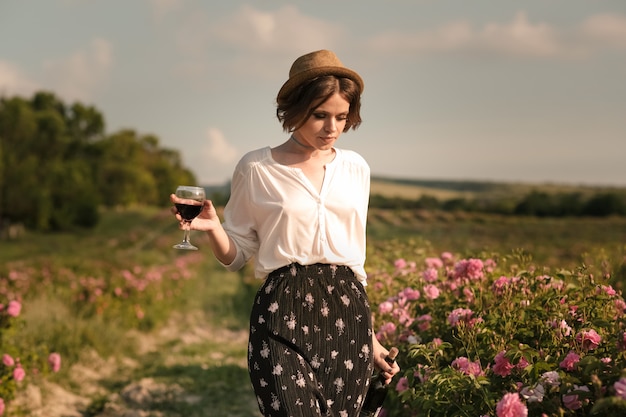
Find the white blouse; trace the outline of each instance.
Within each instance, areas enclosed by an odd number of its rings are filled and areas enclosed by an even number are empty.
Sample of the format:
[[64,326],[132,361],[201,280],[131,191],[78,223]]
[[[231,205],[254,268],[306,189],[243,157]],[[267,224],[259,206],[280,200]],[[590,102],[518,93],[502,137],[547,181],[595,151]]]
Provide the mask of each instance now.
[[235,168],[231,185],[231,196],[225,207],[223,227],[236,245],[237,253],[232,263],[224,266],[230,271],[240,270],[250,258],[255,257],[255,277],[264,278],[271,271],[295,262],[305,265],[319,263],[346,265],[353,270],[361,282],[365,284],[366,276],[364,268],[366,245],[366,224],[370,187],[370,169],[365,160],[356,152],[335,148],[335,158],[327,166],[321,191],[316,190],[300,169],[279,164],[272,158],[270,146],[247,153],[240,161]]

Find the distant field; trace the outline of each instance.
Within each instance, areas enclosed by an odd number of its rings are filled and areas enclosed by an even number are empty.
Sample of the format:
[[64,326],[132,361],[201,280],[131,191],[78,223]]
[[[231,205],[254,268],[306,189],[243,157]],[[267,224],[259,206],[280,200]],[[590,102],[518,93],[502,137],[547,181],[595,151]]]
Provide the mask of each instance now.
[[440,188],[433,188],[417,185],[398,183],[392,181],[378,180],[372,180],[371,185],[371,195],[378,195],[390,198],[398,198],[410,200],[416,200],[423,196],[429,196],[437,198],[439,200],[447,200],[459,198],[465,198],[467,199],[475,197],[476,193],[468,191],[462,191],[448,190]]
[[570,193],[579,193],[584,196],[607,191],[622,193],[626,194],[626,187],[603,187],[583,185],[578,185],[543,183],[517,183],[466,181],[436,180],[417,180],[373,177],[371,183],[371,194],[390,198],[417,199],[425,195],[433,197],[443,201],[451,199],[462,198],[470,199],[479,197],[485,199],[514,198],[523,196],[533,191],[544,192],[549,194]]

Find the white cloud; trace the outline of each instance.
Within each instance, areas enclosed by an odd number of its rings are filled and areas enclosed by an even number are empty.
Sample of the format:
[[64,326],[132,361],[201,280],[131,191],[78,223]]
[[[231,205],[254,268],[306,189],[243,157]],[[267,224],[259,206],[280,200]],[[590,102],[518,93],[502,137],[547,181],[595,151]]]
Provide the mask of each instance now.
[[592,16],[574,28],[562,28],[543,22],[533,22],[524,11],[518,11],[510,22],[489,22],[478,28],[466,19],[447,23],[431,29],[414,32],[384,32],[370,39],[369,44],[377,53],[410,54],[455,53],[466,53],[484,56],[488,55],[505,57],[574,59],[588,56],[598,50],[598,46],[606,48],[615,46],[626,47],[626,17],[621,15],[607,14]]
[[225,165],[229,165],[233,163],[238,156],[238,152],[236,148],[229,144],[222,132],[216,128],[208,128],[207,135],[208,143],[203,149],[203,155],[209,159],[210,161]]
[[113,65],[113,47],[106,39],[97,38],[90,43],[87,48],[80,50],[65,58],[61,59],[48,60],[44,62],[45,84],[51,87],[61,96],[68,100],[90,100],[93,96],[102,86],[107,81],[109,73]]
[[218,39],[225,43],[246,51],[272,51],[290,55],[295,51],[309,50],[324,45],[331,48],[336,45],[343,32],[339,26],[323,20],[304,15],[294,5],[287,5],[271,12],[265,12],[250,6],[242,6],[231,16],[215,25],[211,29],[212,34]]
[[30,96],[39,89],[39,85],[22,73],[18,67],[9,62],[4,61],[0,61],[0,96]]
[[184,149],[183,152],[188,153],[185,157],[200,181],[205,184],[216,183],[223,183],[230,178],[234,164],[240,155],[238,150],[227,141],[223,133],[218,128],[209,128],[206,133],[206,141],[201,145],[198,152],[189,152],[191,149]]
[[558,35],[552,27],[545,23],[531,24],[525,12],[518,12],[512,22],[506,24],[492,23],[486,25],[481,31],[477,33],[474,40],[476,44],[477,49],[481,49],[507,55],[537,57],[535,56],[546,57],[559,55],[565,53],[569,54],[564,45],[559,42]]
[[[283,60],[312,50],[326,48],[335,49],[341,39],[345,38],[343,30],[340,26],[320,19],[304,15],[294,5],[286,5],[273,11],[263,11],[244,4],[222,20],[214,21],[211,16],[200,10],[189,10],[189,15],[179,30],[177,37],[178,48],[183,56],[178,69],[184,75],[206,79],[208,70],[216,69],[216,73],[236,73],[242,75],[253,73],[259,78],[275,77],[276,71],[285,72]],[[215,56],[223,55],[223,51],[228,51],[229,59],[216,60]],[[275,68],[275,62],[280,62],[281,68]]]

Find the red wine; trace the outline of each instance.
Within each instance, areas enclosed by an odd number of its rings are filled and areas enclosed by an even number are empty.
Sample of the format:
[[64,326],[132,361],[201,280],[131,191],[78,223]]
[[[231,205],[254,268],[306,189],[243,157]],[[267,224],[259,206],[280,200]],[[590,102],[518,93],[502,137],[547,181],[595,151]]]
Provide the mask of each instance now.
[[[387,394],[388,386],[380,373],[372,377],[370,384],[363,406],[359,415],[361,417],[377,417],[379,413]],[[389,352],[385,360],[388,364],[393,364],[398,353],[398,349],[396,347],[392,347]]]
[[184,220],[188,221],[192,220],[199,215],[202,209],[202,203],[198,202],[198,204],[183,204],[177,203],[175,205],[179,213]]

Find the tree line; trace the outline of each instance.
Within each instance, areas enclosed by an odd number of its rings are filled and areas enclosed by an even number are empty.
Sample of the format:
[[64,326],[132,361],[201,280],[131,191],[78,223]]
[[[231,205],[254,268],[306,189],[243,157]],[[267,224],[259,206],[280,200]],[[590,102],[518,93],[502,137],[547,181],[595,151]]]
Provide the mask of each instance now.
[[587,195],[578,192],[556,193],[550,193],[539,191],[532,191],[517,199],[510,198],[502,199],[474,198],[460,198],[441,200],[429,195],[424,195],[416,199],[406,199],[398,197],[391,198],[380,195],[373,195],[370,200],[370,207],[392,209],[427,209],[434,210],[476,212],[511,215],[542,217],[593,217],[626,216],[626,193],[615,191],[601,191]]
[[169,201],[167,197],[178,184],[196,184],[194,173],[184,167],[178,151],[161,147],[157,136],[140,134],[129,129],[109,134],[105,132],[105,120],[99,109],[77,102],[67,104],[50,92],[40,91],[28,99],[16,96],[0,98],[0,225],[19,223],[36,230],[67,230],[77,227],[94,227],[99,219],[99,206],[109,207],[139,205],[153,205],[162,206]]

